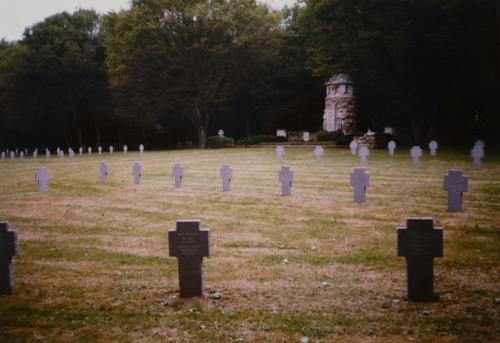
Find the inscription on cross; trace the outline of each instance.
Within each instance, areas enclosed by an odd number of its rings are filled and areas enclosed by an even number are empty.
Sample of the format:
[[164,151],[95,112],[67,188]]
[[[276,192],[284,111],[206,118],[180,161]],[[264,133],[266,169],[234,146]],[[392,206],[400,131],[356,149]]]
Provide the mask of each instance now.
[[222,191],[225,192],[229,192],[231,189],[231,183],[233,176],[233,170],[229,165],[225,164],[220,168],[220,177],[222,181]]
[[184,298],[193,297],[199,297],[203,296],[203,282],[202,263],[203,257],[208,257],[210,254],[210,230],[206,229],[200,229],[200,220],[181,220],[176,222],[176,230],[168,230],[169,252],[169,256],[178,258],[178,267],[179,281],[180,297]]
[[354,201],[359,204],[366,201],[366,189],[369,185],[370,175],[365,172],[365,168],[354,168],[351,174],[351,186],[354,187]]
[[406,272],[407,276],[407,296],[410,301],[419,301],[423,302],[436,300],[438,298],[434,295],[433,286],[434,277],[433,270],[433,257],[443,257],[443,233],[442,228],[433,228],[433,219],[428,216],[423,218],[407,218],[406,227],[397,227],[397,256],[405,257],[407,264]]
[[173,168],[174,184],[175,188],[179,188],[182,187],[182,183],[184,168],[182,164],[180,163],[176,163]]
[[282,196],[290,196],[291,194],[292,185],[294,180],[294,173],[292,168],[288,166],[282,166],[281,170],[279,172],[279,181],[281,184],[282,192]]
[[463,170],[451,169],[448,171],[448,175],[444,175],[443,180],[443,186],[444,190],[448,192],[448,211],[453,212],[462,211],[463,196],[463,192],[468,192],[468,178],[463,174]]
[[0,294],[11,294],[13,287],[13,274],[12,257],[18,255],[19,251],[19,247],[18,243],[17,232],[10,228],[9,222],[0,222]]

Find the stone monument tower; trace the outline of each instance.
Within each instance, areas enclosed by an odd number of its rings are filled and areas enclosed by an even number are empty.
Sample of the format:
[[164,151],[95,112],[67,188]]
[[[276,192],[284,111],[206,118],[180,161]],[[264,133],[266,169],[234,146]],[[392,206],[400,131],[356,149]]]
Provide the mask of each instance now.
[[338,74],[330,78],[325,84],[327,89],[325,101],[325,108],[323,118],[323,129],[327,131],[334,131],[341,130],[345,133],[351,133],[356,130],[355,113],[355,107],[353,87],[353,83],[350,77],[345,74]]

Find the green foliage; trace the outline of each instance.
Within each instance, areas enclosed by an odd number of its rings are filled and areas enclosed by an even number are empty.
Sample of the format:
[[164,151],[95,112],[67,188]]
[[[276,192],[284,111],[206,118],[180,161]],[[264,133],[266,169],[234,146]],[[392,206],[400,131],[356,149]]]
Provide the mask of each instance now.
[[344,135],[342,130],[339,130],[330,132],[325,130],[322,130],[317,133],[317,140],[320,141],[336,141],[338,137],[342,136]]
[[345,135],[343,134],[336,136],[335,143],[338,145],[349,145],[349,144],[352,140],[353,139],[353,135],[349,134]]
[[251,136],[244,138],[237,143],[240,145],[256,145],[261,143],[272,142],[283,142],[287,141],[287,138],[282,136],[264,135],[253,135],[255,136]]
[[229,137],[211,136],[210,135],[207,139],[207,147],[210,148],[215,149],[227,147],[233,147],[234,145],[234,139]]

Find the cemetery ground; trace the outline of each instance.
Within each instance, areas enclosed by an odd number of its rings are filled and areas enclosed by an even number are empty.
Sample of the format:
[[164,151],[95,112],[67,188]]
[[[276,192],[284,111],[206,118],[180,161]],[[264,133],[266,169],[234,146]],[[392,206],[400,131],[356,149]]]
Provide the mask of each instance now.
[[[351,155],[349,149],[326,148],[323,163],[314,163],[313,147],[285,148],[284,164],[292,166],[295,176],[291,197],[282,197],[278,177],[279,163],[272,148],[239,148],[219,150],[186,150],[147,152],[141,156],[136,152],[77,156],[75,160],[52,158],[0,161],[0,218],[9,221],[19,234],[21,255],[14,257],[15,281],[13,295],[0,296],[0,341],[105,342],[116,341],[151,342],[184,341],[189,342],[276,341],[293,342],[308,337],[309,342],[354,341],[446,341],[500,341],[499,313],[500,309],[500,158],[490,153],[479,170],[474,169],[467,150],[447,151],[440,149],[433,159],[426,150],[419,168],[413,167],[408,149],[398,148],[395,156],[389,156],[386,149],[371,151],[367,168],[371,176],[366,203],[355,204],[349,178],[352,168],[359,166],[359,157]],[[440,299],[437,303],[412,303],[406,300],[405,258],[396,257],[396,226],[404,224],[408,216],[432,216],[436,227],[444,227],[444,257],[434,259],[434,288]],[[211,257],[203,259],[205,298],[179,299],[177,259],[168,256],[167,230],[174,228],[176,219],[200,219],[203,227],[211,229]],[[469,191],[464,196],[464,212],[447,213],[446,193],[443,189],[443,175],[451,168],[463,169],[469,178]],[[37,166],[46,166],[52,172],[48,193],[35,193],[34,171]],[[225,162],[235,170],[230,193],[222,193],[219,169]],[[185,169],[182,188],[174,189],[172,166],[181,161]],[[134,185],[132,171],[133,161],[141,161],[144,167],[142,185]],[[108,184],[100,184],[99,166],[102,159],[109,163]]]

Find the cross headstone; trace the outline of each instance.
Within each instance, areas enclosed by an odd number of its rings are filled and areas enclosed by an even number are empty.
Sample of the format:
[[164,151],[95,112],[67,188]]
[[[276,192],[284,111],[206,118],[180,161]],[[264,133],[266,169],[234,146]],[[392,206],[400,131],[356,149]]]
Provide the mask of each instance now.
[[59,156],[60,154],[60,150],[61,150],[58,146],[56,149],[56,155]]
[[198,297],[203,296],[203,278],[202,267],[203,257],[208,257],[210,254],[210,229],[200,229],[200,220],[181,220],[176,222],[176,230],[168,230],[169,252],[169,256],[178,258],[179,287],[181,298]]
[[291,194],[292,186],[294,179],[294,173],[292,168],[288,166],[282,166],[281,170],[279,172],[279,182],[281,183],[282,195],[283,196],[290,196]]
[[98,154],[101,155],[102,153],[102,147],[100,146],[98,146]]
[[14,280],[14,271],[12,263],[12,257],[19,255],[19,245],[16,231],[11,228],[9,222],[0,222],[0,294],[9,294],[12,292]]
[[75,158],[75,154],[72,148],[69,148],[68,151],[69,157],[70,159],[74,159]]
[[49,159],[51,155],[50,150],[47,148],[46,147],[45,154],[47,159]]
[[19,154],[19,150],[17,149],[15,149],[15,155],[17,156]]
[[413,146],[410,151],[410,155],[412,159],[414,166],[418,167],[420,164],[420,159],[422,156],[422,149],[418,146]]
[[80,147],[79,150],[79,155],[82,155],[83,153],[83,147]]
[[38,155],[38,150],[36,147],[33,151],[33,159],[37,159]]
[[316,146],[314,150],[315,159],[317,163],[320,163],[322,161],[324,154],[324,150],[322,146]]
[[103,183],[103,184],[107,182],[108,175],[109,171],[109,166],[107,162],[106,161],[102,161],[100,165],[100,171],[101,179],[101,183]]
[[387,146],[389,153],[390,156],[393,156],[396,148],[396,144],[395,141],[392,140],[388,142],[388,146]]
[[139,162],[135,162],[133,166],[134,183],[137,185],[138,185],[141,183],[142,173],[143,168],[141,163]]
[[5,153],[6,152],[2,151],[1,156],[1,160],[5,160]]
[[303,134],[303,140],[304,142],[308,142],[310,139],[310,133],[306,131],[304,131]]
[[177,188],[178,188],[182,187],[182,183],[184,168],[182,164],[180,163],[175,163],[173,169],[174,183],[174,187]]
[[406,258],[407,266],[407,296],[410,301],[431,301],[436,300],[433,290],[433,281],[434,277],[433,268],[433,257],[443,257],[443,232],[441,228],[433,228],[433,218],[407,218],[406,227],[397,227],[397,256],[401,256]]
[[114,148],[115,147],[111,146],[109,148],[109,153],[112,154],[113,154],[114,150]]
[[276,155],[279,160],[282,160],[284,156],[285,152],[283,146],[277,146],[276,149]]
[[436,156],[437,148],[438,150],[438,145],[437,141],[433,140],[431,141],[430,141],[428,146],[430,151],[430,155],[432,156]]
[[15,159],[15,153],[16,152],[12,151],[10,153],[10,159],[13,160]]
[[24,155],[27,156],[28,154],[28,150],[26,147],[24,150]]
[[225,164],[220,168],[220,177],[222,181],[222,191],[225,192],[229,192],[231,189],[231,183],[233,176],[233,170],[229,165]]
[[480,145],[476,145],[471,151],[471,156],[473,160],[473,163],[476,168],[480,168],[481,166],[481,161],[483,157],[484,159],[484,150]]
[[354,157],[357,153],[357,150],[358,146],[357,142],[355,140],[351,141],[351,142],[349,146],[351,150],[351,153]]
[[47,168],[43,167],[39,168],[37,168],[35,172],[35,180],[37,184],[37,191],[40,192],[48,192],[48,190],[49,172]]
[[451,169],[448,171],[448,175],[444,175],[443,180],[443,186],[444,190],[448,192],[448,211],[453,212],[462,211],[463,196],[463,192],[468,192],[468,178],[463,174],[463,170]]
[[23,160],[24,158],[24,152],[22,151],[20,151],[20,159]]
[[143,154],[144,150],[144,145],[142,144],[140,144],[139,149],[141,156]]
[[126,155],[128,151],[128,146],[126,145],[124,145],[123,147],[123,151]]
[[88,147],[87,152],[88,150],[88,155],[91,155],[92,153],[92,147]]
[[61,150],[63,149],[59,150],[59,158],[62,158],[60,159],[64,158],[64,154],[65,155],[63,150]]
[[366,165],[368,162],[368,157],[370,153],[368,147],[364,146],[363,146],[359,149],[358,153],[360,157],[360,163],[364,165]]
[[359,204],[366,201],[366,189],[369,185],[370,179],[370,175],[365,172],[365,168],[360,168],[358,167],[353,169],[351,173],[351,186],[354,187],[354,201]]

